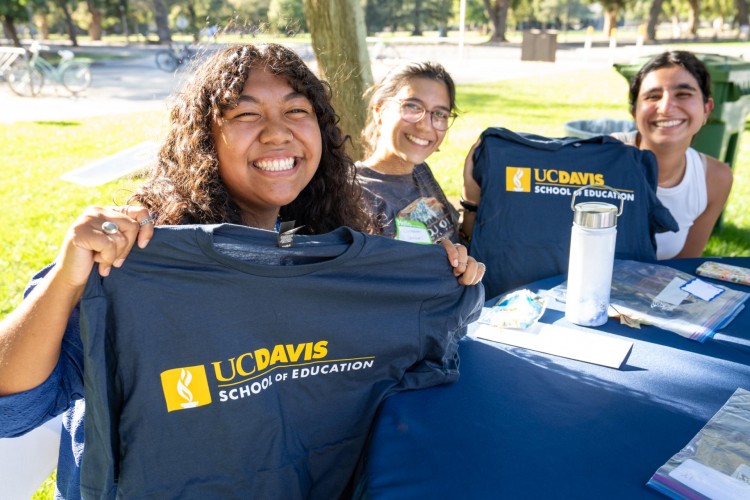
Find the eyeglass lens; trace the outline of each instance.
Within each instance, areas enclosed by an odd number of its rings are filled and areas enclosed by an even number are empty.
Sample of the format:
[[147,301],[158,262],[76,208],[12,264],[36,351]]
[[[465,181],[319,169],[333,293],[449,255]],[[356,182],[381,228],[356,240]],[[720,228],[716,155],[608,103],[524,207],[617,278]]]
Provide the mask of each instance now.
[[[409,123],[417,123],[422,119],[427,111],[423,106],[412,102],[403,102],[400,106],[400,113],[402,118]],[[438,130],[446,130],[450,125],[454,117],[451,114],[441,110],[428,112],[430,113],[432,126]]]

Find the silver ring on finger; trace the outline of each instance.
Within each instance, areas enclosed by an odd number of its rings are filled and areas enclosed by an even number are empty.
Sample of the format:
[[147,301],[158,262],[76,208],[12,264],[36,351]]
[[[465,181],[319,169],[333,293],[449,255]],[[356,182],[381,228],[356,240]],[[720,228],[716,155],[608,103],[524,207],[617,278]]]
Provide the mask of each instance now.
[[117,224],[113,222],[109,221],[104,221],[101,226],[101,229],[104,233],[109,235],[113,235],[119,232],[119,228]]
[[154,223],[154,219],[149,216],[145,218],[138,223],[141,227],[147,224],[152,224]]

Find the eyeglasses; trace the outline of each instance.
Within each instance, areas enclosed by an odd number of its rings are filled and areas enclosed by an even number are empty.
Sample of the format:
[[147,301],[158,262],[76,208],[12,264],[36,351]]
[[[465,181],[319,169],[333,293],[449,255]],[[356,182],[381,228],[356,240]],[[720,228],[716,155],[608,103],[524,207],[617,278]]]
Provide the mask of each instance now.
[[403,120],[410,123],[417,123],[424,117],[426,113],[430,114],[432,126],[437,130],[444,131],[448,129],[453,123],[458,114],[439,109],[432,111],[425,110],[425,107],[413,101],[396,100],[400,106],[400,115]]

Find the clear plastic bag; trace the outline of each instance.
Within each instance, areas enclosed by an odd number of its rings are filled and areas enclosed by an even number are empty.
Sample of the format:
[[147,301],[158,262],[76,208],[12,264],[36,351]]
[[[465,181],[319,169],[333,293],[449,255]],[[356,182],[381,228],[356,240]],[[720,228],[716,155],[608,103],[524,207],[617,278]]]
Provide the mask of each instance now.
[[[614,264],[610,302],[613,312],[645,324],[650,324],[700,342],[712,337],[721,328],[730,322],[744,307],[744,303],[750,296],[746,293],[726,288],[725,291],[710,301],[705,301],[686,293],[684,299],[676,303],[663,300],[663,292],[674,281],[686,283],[695,277],[667,266],[626,260],[616,260]],[[565,283],[549,291],[553,297],[564,302]]]
[[750,392],[739,387],[727,402],[686,446],[660,467],[647,484],[657,490],[673,498],[680,499],[742,499],[750,498]]

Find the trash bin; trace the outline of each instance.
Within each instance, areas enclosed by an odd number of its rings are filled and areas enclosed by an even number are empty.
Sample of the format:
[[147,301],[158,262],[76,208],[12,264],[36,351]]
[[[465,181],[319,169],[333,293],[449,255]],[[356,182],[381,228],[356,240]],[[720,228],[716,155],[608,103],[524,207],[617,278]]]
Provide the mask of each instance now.
[[[692,145],[697,150],[723,161],[732,167],[735,163],[739,149],[739,141],[745,126],[746,117],[750,111],[750,62],[739,58],[721,55],[696,53],[695,55],[705,64],[711,77],[711,91],[715,106],[707,122],[695,137]],[[615,69],[629,81],[634,77],[641,67],[654,56],[639,58],[630,63],[614,64]]]
[[629,132],[635,130],[636,126],[634,120],[619,120],[599,118],[601,119],[579,120],[565,122],[564,127],[566,136],[584,138],[584,139],[600,135],[608,135],[618,132]]
[[534,61],[555,62],[556,57],[557,39],[557,35],[556,31],[543,31],[534,29],[525,31],[524,30],[521,47],[521,61]]

